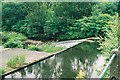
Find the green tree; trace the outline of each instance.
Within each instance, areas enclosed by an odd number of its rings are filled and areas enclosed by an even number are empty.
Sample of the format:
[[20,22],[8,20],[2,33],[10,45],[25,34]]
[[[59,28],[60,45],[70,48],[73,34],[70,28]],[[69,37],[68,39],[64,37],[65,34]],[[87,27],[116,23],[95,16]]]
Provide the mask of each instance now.
[[74,25],[72,26],[68,26],[68,31],[66,33],[65,32],[63,36],[59,36],[60,41],[61,40],[72,39],[78,39],[83,38],[94,37],[98,36],[99,37],[104,37],[102,38],[107,37],[107,33],[111,28],[110,27],[112,22],[109,21],[112,19],[110,15],[106,14],[102,14],[98,16],[85,17],[81,19],[75,21]]
[[57,16],[62,17],[64,17],[76,19],[83,18],[85,16],[91,16],[91,14],[92,8],[95,3],[87,2],[76,2],[70,3],[72,2],[67,2],[65,3],[58,3],[54,4],[54,7],[53,8]]
[[41,38],[44,36],[44,26],[46,19],[47,11],[46,13],[47,9],[46,3],[38,2],[40,3],[37,2],[35,3],[28,3],[32,5],[33,6],[28,6],[32,8],[31,9],[30,13],[26,16],[26,20],[29,20],[30,23],[29,24],[31,27],[36,29],[37,30],[37,34],[39,34],[39,37],[35,37],[36,39]]
[[100,2],[102,3],[97,3],[92,9],[92,13],[93,15],[106,14],[115,15],[115,14],[117,11],[117,3],[115,2],[105,2],[107,3]]
[[66,3],[55,3],[51,4],[51,8],[47,10],[49,11],[46,13],[48,13],[46,22],[44,28],[45,34],[48,39],[53,39],[57,40],[55,39],[59,40],[61,38],[59,37],[64,37],[64,40],[66,36],[64,36],[65,33],[69,31],[69,26],[73,26],[74,23],[76,19],[83,18],[81,17],[87,16],[91,16],[91,12],[92,6],[96,3],[92,3],[86,2],[88,3],[83,2],[75,3],[77,2],[73,3],[68,2]]
[[12,26],[14,25],[21,20],[24,20],[26,15],[28,14],[25,8],[24,9],[25,5],[24,7],[23,3],[13,3],[7,2],[9,3],[3,3],[2,12],[2,31],[11,31]]

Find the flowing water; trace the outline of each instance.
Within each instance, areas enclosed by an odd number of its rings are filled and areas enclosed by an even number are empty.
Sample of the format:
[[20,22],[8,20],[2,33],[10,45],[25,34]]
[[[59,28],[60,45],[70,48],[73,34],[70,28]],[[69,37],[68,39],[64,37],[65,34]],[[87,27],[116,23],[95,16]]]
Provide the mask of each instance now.
[[37,63],[23,69],[10,75],[6,76],[6,78],[11,78],[9,77],[16,78],[75,78],[79,72],[79,71],[83,71],[85,73],[85,77],[88,78],[90,78],[92,76],[94,77],[96,75],[95,70],[96,68],[100,68],[100,66],[102,66],[104,62],[104,58],[100,55],[102,55],[100,51],[96,49],[99,47],[98,43],[94,43],[84,42],[76,46],[67,50],[56,55],[43,61]]

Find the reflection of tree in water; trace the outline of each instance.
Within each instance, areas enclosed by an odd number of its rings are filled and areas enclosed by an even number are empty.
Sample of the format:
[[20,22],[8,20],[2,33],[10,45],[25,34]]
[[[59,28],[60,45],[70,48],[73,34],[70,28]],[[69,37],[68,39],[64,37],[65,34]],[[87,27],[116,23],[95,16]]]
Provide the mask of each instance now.
[[32,66],[28,66],[30,67],[26,69],[29,75],[29,73],[32,73],[33,69],[33,67]]
[[[94,62],[97,58],[97,54],[101,53],[97,50],[98,45],[97,47],[96,45],[98,44],[94,43],[96,44],[92,44],[85,42],[87,43],[83,43],[67,51],[67,53],[65,52],[61,54],[61,58],[65,59],[63,61],[65,62],[63,68],[64,70],[64,67],[68,66],[70,67],[65,69],[68,69],[71,73],[68,74],[72,77],[76,75],[81,68],[85,70],[87,74],[86,73],[87,77],[90,77],[92,72],[93,71],[92,66]],[[63,74],[66,76],[66,73]],[[69,77],[68,75],[67,77]],[[74,70],[71,70],[72,69]],[[75,74],[72,74],[73,73]],[[73,75],[70,75],[71,74]]]
[[100,54],[100,51],[97,50],[97,47],[99,47],[97,43],[91,44],[90,44],[86,42],[87,43],[81,43],[83,44],[79,45],[72,49],[73,50],[68,53],[76,53],[74,54],[78,56],[74,56],[74,59],[71,59],[71,62],[76,62],[73,64],[79,64],[77,65],[76,65],[78,69],[77,70],[83,69],[86,73],[87,77],[90,77],[93,71],[93,68],[92,68],[94,61],[98,58],[97,55]]
[[92,70],[93,72],[92,66],[94,62],[97,58],[97,54],[101,53],[97,50],[98,45],[95,42],[94,44],[85,42],[86,43],[81,43],[80,45],[76,46],[75,47],[68,50],[59,54],[48,59],[36,64],[32,66],[28,67],[27,72],[32,73],[37,77],[35,78],[68,78],[72,77],[70,78],[75,78],[77,74],[80,70],[81,69],[85,70],[86,74],[88,78],[91,76]]
[[18,72],[20,73],[22,78],[24,78],[26,76],[26,72],[25,69],[23,69]]

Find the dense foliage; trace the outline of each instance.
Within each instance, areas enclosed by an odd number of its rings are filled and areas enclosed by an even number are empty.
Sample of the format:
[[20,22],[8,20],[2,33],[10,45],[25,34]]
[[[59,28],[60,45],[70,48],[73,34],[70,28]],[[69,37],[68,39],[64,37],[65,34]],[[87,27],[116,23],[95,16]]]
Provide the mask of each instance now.
[[93,5],[92,12],[93,15],[105,14],[109,14],[113,16],[114,15],[117,13],[117,7],[118,3],[114,2],[107,2],[105,3],[99,3],[94,6]]
[[102,14],[98,16],[85,17],[81,19],[77,20],[76,21],[73,26],[68,26],[67,31],[68,32],[63,33],[65,34],[59,37],[60,40],[71,39],[76,39],[85,38],[98,36],[101,37],[106,37],[107,35],[107,33],[110,29],[110,25],[112,25],[108,22],[112,19],[110,15],[106,14]]
[[17,22],[21,20],[24,20],[26,15],[27,15],[27,13],[26,9],[25,9],[23,4],[21,3],[3,3],[2,12],[2,30],[5,31],[11,31],[11,29],[14,24],[15,26]]
[[[103,52],[106,56],[110,56],[111,51],[116,48],[118,47],[118,39],[117,35],[118,27],[118,15],[117,15],[115,16],[114,16],[112,21],[113,23],[111,27],[111,31],[108,31],[108,38],[104,38],[105,41],[102,41],[100,49],[101,47],[102,50],[102,54]],[[109,46],[109,47],[108,48],[108,46]]]
[[4,32],[0,34],[0,35],[2,39],[2,45],[3,43],[4,47],[11,48],[15,48],[15,47],[19,48],[23,48],[23,41],[24,41],[28,38],[22,34],[20,34],[13,32]]
[[[81,18],[83,18],[85,16],[91,16],[92,6],[96,3],[89,3],[91,2],[86,3],[82,2],[76,3],[44,3],[38,2],[40,3],[34,2],[36,3],[3,3],[3,19],[2,30],[5,31],[14,31],[25,34],[28,38],[46,40],[52,39],[56,40],[62,35],[66,32],[68,27],[66,26],[72,26],[75,20]],[[88,6],[90,7],[85,7]]]
[[117,10],[117,3],[97,3],[85,2],[69,3],[71,2],[63,3],[44,3],[40,2],[30,3],[31,2],[23,3],[11,3],[7,2],[9,3],[3,3],[3,9],[2,13],[3,15],[3,19],[2,30],[5,31],[13,31],[17,32],[22,33],[31,39],[42,40],[61,40],[78,39],[83,38],[99,36],[104,37],[108,36],[106,34],[109,29],[109,25],[108,21],[111,20],[109,15],[106,14],[114,15],[116,15],[115,14]]

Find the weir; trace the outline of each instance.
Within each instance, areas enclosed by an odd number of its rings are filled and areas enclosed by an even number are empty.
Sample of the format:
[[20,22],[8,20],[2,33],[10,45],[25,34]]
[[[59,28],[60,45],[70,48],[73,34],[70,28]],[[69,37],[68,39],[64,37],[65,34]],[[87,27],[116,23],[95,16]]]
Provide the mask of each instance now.
[[85,78],[90,78],[93,74],[94,76],[94,71],[95,65],[102,66],[97,63],[103,64],[104,64],[104,61],[101,63],[101,57],[103,61],[103,58],[100,56],[102,56],[99,50],[96,49],[99,47],[98,43],[93,43],[85,42],[83,43],[82,43],[73,47],[74,48],[69,48],[69,49],[63,52],[61,52],[58,54],[45,60],[41,61],[37,63],[27,67],[21,70],[15,72],[9,75],[6,75],[5,78],[70,78],[75,79],[80,70],[83,70],[86,75]]

